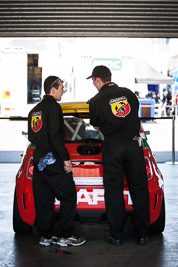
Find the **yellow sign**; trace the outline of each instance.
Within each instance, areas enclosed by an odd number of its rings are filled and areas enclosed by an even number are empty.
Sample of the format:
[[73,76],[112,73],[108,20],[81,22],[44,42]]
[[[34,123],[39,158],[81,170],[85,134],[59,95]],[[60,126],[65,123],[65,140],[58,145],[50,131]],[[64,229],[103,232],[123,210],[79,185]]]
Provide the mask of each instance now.
[[3,98],[10,98],[10,91],[3,91]]

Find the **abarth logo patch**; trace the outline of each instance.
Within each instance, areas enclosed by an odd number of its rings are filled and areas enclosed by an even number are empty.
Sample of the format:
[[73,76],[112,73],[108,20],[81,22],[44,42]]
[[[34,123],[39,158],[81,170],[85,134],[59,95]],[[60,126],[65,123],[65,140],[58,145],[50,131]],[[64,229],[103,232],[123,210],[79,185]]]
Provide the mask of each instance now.
[[111,109],[113,114],[118,117],[125,117],[130,113],[131,109],[131,108],[128,102],[126,97],[123,96],[118,98],[112,99],[110,100],[109,103],[111,105]]
[[42,125],[42,112],[40,111],[41,112],[36,112],[32,113],[31,120],[31,126],[32,130],[36,133],[37,132],[41,129]]

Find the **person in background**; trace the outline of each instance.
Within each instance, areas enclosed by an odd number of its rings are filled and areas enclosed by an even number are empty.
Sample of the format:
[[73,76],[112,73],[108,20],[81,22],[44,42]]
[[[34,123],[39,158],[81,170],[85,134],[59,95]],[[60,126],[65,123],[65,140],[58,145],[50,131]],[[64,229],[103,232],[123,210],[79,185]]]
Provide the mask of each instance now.
[[155,100],[156,104],[158,104],[162,102],[160,99],[159,93],[156,93]]
[[124,181],[123,177],[125,171],[133,204],[133,210],[134,224],[137,237],[137,241],[139,245],[146,245],[148,238],[149,222],[150,218],[149,209],[149,200],[148,181],[142,143],[141,137],[139,136],[140,126],[140,121],[138,115],[139,104],[138,99],[132,91],[126,88],[120,87],[118,85],[111,81],[111,71],[105,66],[100,65],[94,68],[91,75],[87,79],[92,78],[94,86],[97,88],[98,92],[89,102],[89,106],[91,115],[90,120],[90,124],[96,129],[101,131],[104,136],[104,140],[102,149],[103,171],[103,180],[105,192],[105,200],[107,217],[109,225],[109,232],[106,233],[106,241],[114,245],[118,246],[122,245],[124,226],[126,219],[125,203],[123,195],[124,185]]
[[172,101],[172,92],[170,88],[169,87],[168,92],[166,98],[167,105],[166,110],[167,115],[170,116]]
[[175,109],[175,115],[176,113],[176,109],[177,111],[177,116],[178,114],[178,91],[175,95],[174,99]]

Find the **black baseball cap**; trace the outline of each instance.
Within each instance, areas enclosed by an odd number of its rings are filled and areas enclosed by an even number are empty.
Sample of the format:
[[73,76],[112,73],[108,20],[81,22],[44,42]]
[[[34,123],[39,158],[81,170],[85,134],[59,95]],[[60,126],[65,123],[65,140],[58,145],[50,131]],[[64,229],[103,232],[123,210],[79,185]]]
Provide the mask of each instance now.
[[96,77],[94,78],[98,77],[100,78],[111,77],[112,74],[111,73],[110,69],[105,66],[101,65],[99,66],[97,66],[93,69],[92,73],[93,74],[85,79],[91,79],[89,78]]

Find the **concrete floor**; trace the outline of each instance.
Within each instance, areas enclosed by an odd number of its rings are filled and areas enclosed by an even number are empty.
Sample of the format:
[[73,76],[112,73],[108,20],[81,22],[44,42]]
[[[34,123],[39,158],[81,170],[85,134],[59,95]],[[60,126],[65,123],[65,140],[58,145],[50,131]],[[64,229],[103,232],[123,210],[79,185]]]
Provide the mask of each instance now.
[[59,254],[53,253],[56,246],[52,246],[44,248],[38,245],[39,239],[39,234],[35,228],[32,235],[15,235],[12,228],[12,215],[13,199],[15,180],[15,176],[20,164],[0,164],[0,251],[0,267],[43,267],[47,266],[80,267],[92,267],[102,267],[109,266],[113,267],[117,266],[122,267],[158,267],[174,267],[178,266],[178,214],[177,210],[178,198],[178,165],[172,165],[160,164],[158,165],[164,177],[165,183],[166,220],[166,228],[162,235],[149,235],[149,242],[147,246],[141,247],[136,244],[136,239],[131,218],[127,219],[124,235],[124,242],[122,247],[115,247],[105,242],[104,237],[105,232],[108,228],[107,222],[96,225],[81,225],[76,221],[74,235],[84,235],[87,240],[86,244],[80,247],[68,247],[64,249],[73,253],[69,255]]

